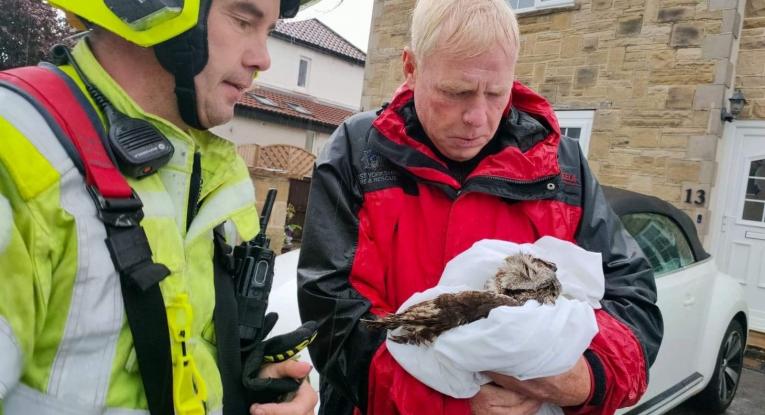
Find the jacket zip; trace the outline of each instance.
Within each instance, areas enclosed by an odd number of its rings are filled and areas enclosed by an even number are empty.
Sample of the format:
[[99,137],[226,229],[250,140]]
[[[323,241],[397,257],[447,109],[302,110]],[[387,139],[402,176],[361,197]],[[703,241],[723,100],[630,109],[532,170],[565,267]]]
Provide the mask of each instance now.
[[[547,181],[554,178],[558,176],[558,174],[544,176],[540,178],[531,180],[524,180],[510,179],[497,176],[478,176],[468,179],[465,183],[466,185],[470,183],[470,181],[479,177],[486,178],[506,182],[513,184],[520,184],[520,185],[541,183],[542,182]],[[461,186],[464,188],[465,186]]]
[[[479,177],[482,178],[486,178],[516,185],[524,185],[541,183],[553,179],[559,175],[549,175],[533,180],[521,180],[509,179],[497,176],[478,176],[468,180],[458,189],[454,189],[454,200],[466,193],[472,192],[469,189],[471,181]],[[423,180],[418,178],[419,182],[426,183],[433,185],[437,185],[437,187],[450,187],[443,183],[431,180]]]
[[201,155],[198,151],[194,153],[192,172],[190,182],[190,187],[187,211],[187,225],[186,230],[188,231],[193,220],[197,213],[199,200],[201,193],[202,184],[201,171]]

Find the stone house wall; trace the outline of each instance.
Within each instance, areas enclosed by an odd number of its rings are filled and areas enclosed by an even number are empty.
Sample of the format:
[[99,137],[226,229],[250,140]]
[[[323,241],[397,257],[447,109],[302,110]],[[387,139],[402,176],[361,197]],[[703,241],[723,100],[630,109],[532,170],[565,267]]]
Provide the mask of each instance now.
[[741,34],[735,85],[741,89],[748,101],[748,105],[744,107],[740,119],[750,119],[765,120],[765,0],[747,0],[744,17],[743,29]]
[[[750,0],[746,10],[755,9],[759,15],[742,19],[744,0],[577,0],[574,6],[519,15],[522,46],[515,77],[549,99],[557,109],[595,110],[588,158],[594,172],[602,183],[654,195],[683,209],[699,222],[699,230],[705,235],[709,214],[708,208],[717,168],[716,158],[723,127],[720,117],[722,107],[732,92],[742,20],[746,25],[741,44],[741,69],[735,85],[744,88],[750,103],[746,109],[753,117],[765,118],[765,30],[764,0]],[[372,109],[384,102],[403,81],[400,54],[409,37],[408,24],[415,0],[375,0],[362,104],[364,109]],[[686,202],[688,191],[695,195],[700,189],[704,194],[703,202],[695,197]]]

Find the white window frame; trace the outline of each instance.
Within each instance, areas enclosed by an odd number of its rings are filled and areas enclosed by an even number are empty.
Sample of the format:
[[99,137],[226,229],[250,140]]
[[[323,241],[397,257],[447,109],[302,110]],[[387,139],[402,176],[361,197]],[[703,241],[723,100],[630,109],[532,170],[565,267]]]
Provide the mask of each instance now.
[[[533,11],[550,9],[555,8],[562,7],[571,6],[575,4],[575,0],[534,0],[534,4],[533,6],[517,9],[513,9],[516,13],[520,14]],[[509,0],[506,2],[510,5]]]
[[[311,58],[306,57],[304,56],[300,56],[298,66],[298,75],[296,84],[298,88],[303,89],[307,89],[309,84],[310,73],[311,67]],[[300,67],[303,61],[307,62],[306,63],[306,69],[305,74],[304,85],[300,85]]]
[[594,114],[594,110],[557,110],[556,114],[561,128],[581,128],[580,138],[578,140],[583,153],[587,158],[592,129]]
[[308,151],[315,154],[314,152],[314,148],[316,144],[316,137],[317,135],[315,131],[311,130],[306,130],[306,137],[304,149]]

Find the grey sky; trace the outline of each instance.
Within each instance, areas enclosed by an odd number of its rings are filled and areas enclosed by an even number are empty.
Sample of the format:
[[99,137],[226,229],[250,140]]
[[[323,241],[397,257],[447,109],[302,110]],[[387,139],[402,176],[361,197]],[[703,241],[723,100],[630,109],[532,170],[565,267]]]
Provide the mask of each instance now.
[[366,53],[372,13],[373,0],[321,0],[318,3],[299,13],[296,19],[304,19],[317,18],[336,32],[345,38],[351,43]]

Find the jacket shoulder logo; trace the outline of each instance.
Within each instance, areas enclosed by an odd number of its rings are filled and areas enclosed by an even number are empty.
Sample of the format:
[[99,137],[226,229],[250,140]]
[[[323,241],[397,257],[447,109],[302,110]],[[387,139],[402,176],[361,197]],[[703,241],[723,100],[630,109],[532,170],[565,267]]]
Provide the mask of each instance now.
[[386,160],[378,153],[370,148],[362,151],[359,162],[361,169],[358,176],[360,184],[368,191],[379,189],[398,185],[398,174]]
[[371,170],[378,170],[380,167],[382,158],[379,154],[372,150],[363,150],[361,158],[361,165],[362,169],[366,171]]

